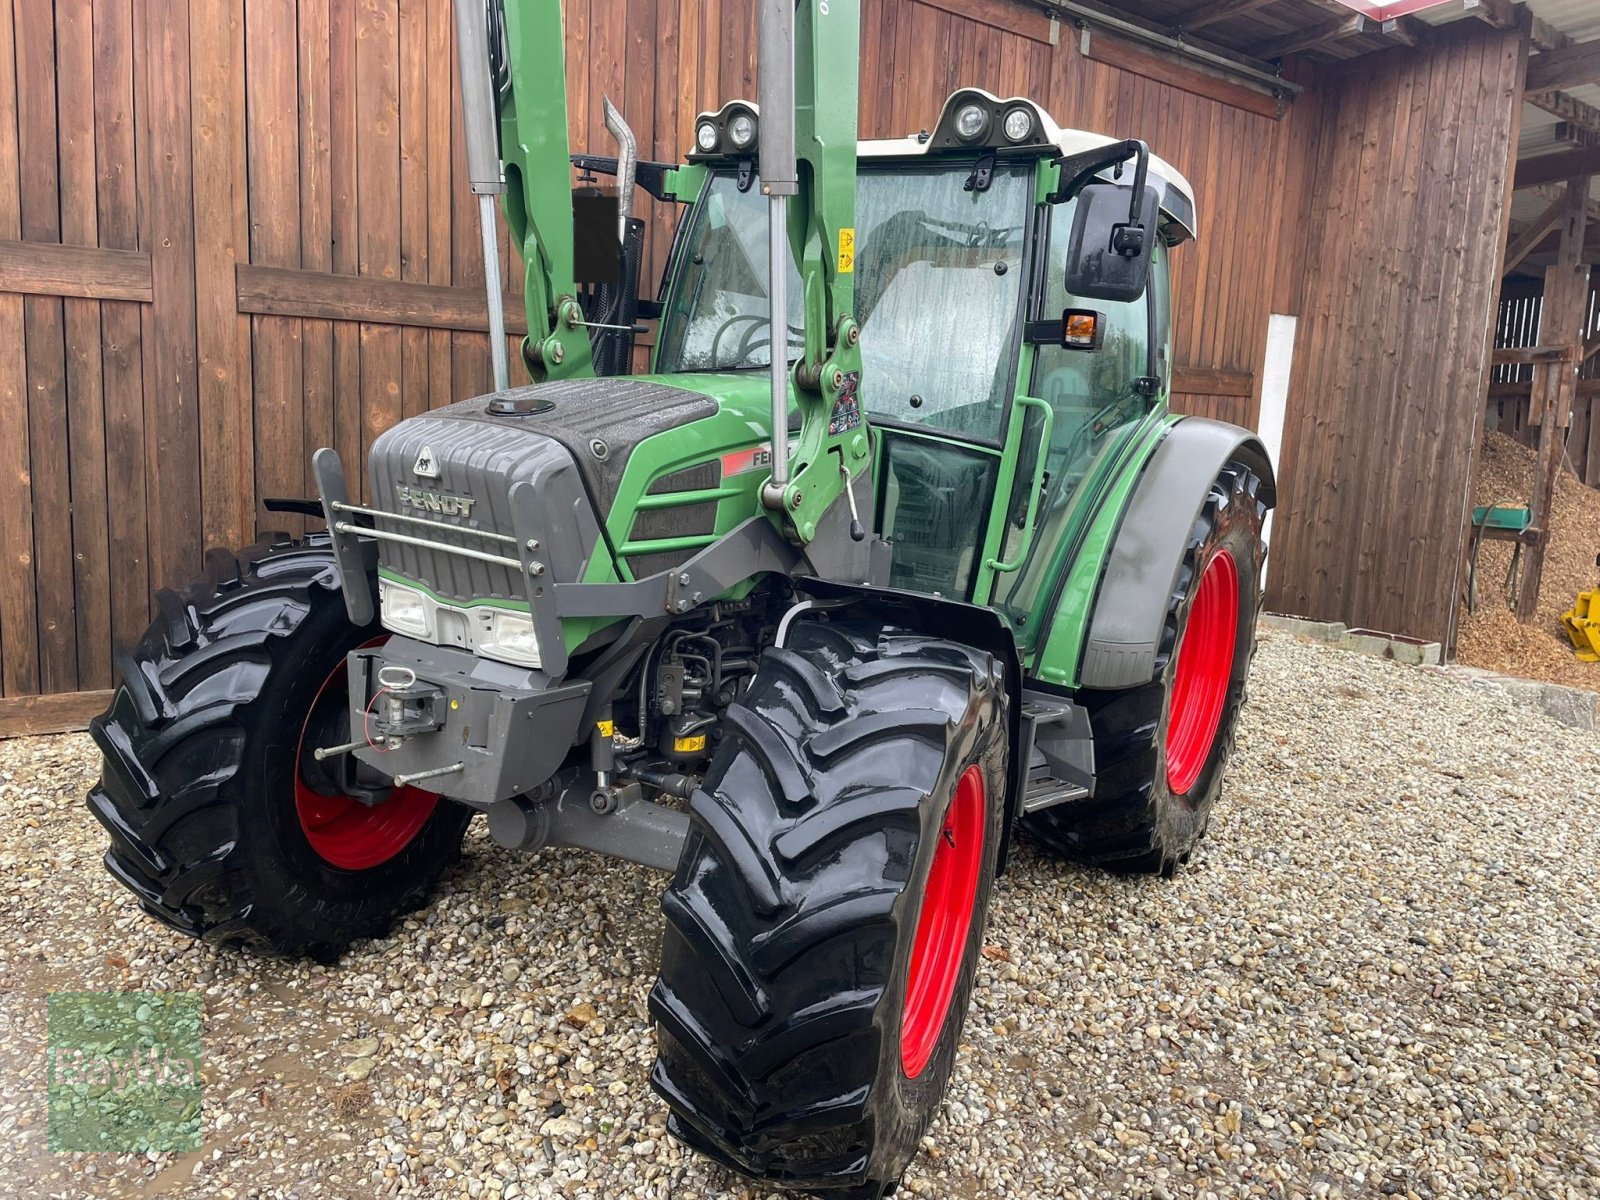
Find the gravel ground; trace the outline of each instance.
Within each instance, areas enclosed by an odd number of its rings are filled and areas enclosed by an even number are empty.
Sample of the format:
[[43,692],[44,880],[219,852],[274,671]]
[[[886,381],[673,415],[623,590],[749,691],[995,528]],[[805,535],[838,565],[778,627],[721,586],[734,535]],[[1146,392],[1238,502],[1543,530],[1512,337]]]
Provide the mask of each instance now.
[[[1208,842],[1176,882],[1126,881],[1059,865],[1026,848],[1000,886],[968,1031],[945,1108],[906,1180],[911,1195],[948,1197],[1518,1196],[1568,1198],[1600,1196],[1600,894],[1600,763],[1593,741],[1441,676],[1275,636],[1264,637],[1238,754]],[[766,1193],[689,1155],[663,1134],[664,1111],[645,1083],[654,1048],[644,1010],[661,932],[656,875],[565,851],[528,859],[499,852],[477,831],[443,898],[382,941],[360,944],[337,969],[219,955],[152,924],[98,866],[103,838],[79,801],[97,766],[86,737],[0,743],[0,1176],[15,1195],[757,1197]],[[205,1001],[204,1149],[191,1155],[54,1155],[45,1148],[44,994],[85,989],[199,989]]]

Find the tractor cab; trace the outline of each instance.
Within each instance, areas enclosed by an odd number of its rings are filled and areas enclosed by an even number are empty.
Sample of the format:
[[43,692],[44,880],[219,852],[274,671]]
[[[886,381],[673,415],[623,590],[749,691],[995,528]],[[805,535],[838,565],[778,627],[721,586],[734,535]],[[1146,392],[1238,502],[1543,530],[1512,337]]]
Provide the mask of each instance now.
[[[862,405],[877,436],[873,529],[892,546],[892,585],[981,604],[998,597],[1023,629],[1072,506],[1070,501],[1095,461],[1154,413],[1170,386],[1172,359],[1169,249],[1193,235],[1193,194],[1180,173],[1152,159],[1150,179],[1161,198],[1159,233],[1147,285],[1135,300],[1099,301],[1072,295],[1066,285],[1077,197],[1056,200],[1064,162],[1115,144],[1112,139],[1060,129],[1032,103],[966,88],[950,96],[933,135],[860,143],[854,236],[855,315],[861,331]],[[663,282],[654,370],[661,375],[768,371],[772,355],[765,199],[751,161],[759,134],[753,106],[738,101],[701,117],[697,183]],[[794,364],[802,354],[801,280],[790,260],[785,355]],[[1029,522],[1030,505],[1037,505],[1038,537]],[[737,129],[746,140],[736,146],[725,131]]]

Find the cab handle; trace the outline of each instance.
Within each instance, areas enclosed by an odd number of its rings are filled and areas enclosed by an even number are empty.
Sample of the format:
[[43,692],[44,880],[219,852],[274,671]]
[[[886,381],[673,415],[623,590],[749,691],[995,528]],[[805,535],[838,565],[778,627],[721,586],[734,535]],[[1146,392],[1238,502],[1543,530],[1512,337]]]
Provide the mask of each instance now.
[[1021,538],[1015,560],[1006,563],[993,558],[987,560],[986,567],[998,573],[1016,572],[1022,564],[1033,535],[1053,431],[1054,411],[1051,405],[1036,397],[1024,396],[1018,398],[1018,406],[1038,408],[1042,415],[1042,426],[1039,437],[1040,451],[1037,456],[1031,490]]

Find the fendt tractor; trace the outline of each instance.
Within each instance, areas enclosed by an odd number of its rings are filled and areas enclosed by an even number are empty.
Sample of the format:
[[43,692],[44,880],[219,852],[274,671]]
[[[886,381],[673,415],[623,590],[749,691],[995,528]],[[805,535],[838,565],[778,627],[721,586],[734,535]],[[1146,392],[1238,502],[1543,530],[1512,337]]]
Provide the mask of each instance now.
[[[759,104],[735,99],[698,117],[684,164],[640,162],[620,113],[615,158],[570,154],[559,4],[494,0],[466,14],[460,50],[474,177],[491,176],[526,267],[526,383],[404,420],[376,438],[364,469],[322,448],[313,460],[321,497],[269,506],[318,516],[327,530],[209,554],[205,580],[158,595],[158,620],[120,661],[121,687],[93,730],[105,767],[88,805],[112,835],[104,863],[155,918],[214,945],[328,960],[426,902],[478,813],[507,848],[580,847],[667,871],[660,971],[648,1001],[659,1048],[652,1076],[677,1139],[767,1183],[851,1198],[892,1192],[941,1103],[967,1013],[995,879],[1021,829],[1064,858],[1118,872],[1169,875],[1191,856],[1221,788],[1251,661],[1273,475],[1266,450],[1245,430],[1168,411],[1173,368],[1170,257],[1197,229],[1192,188],[1142,142],[1061,129],[1036,102],[961,88],[916,136],[857,142],[858,0],[759,0]],[[573,168],[616,178],[614,281],[579,287]],[[658,300],[640,298],[638,188],[682,210]],[[633,374],[640,321],[658,319],[649,373]]]

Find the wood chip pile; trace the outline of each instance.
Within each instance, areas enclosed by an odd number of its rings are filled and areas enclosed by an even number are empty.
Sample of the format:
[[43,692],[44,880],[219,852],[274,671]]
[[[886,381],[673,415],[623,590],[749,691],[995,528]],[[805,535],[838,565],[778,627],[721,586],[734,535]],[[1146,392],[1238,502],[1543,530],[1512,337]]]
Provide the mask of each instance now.
[[[1538,612],[1530,625],[1521,625],[1509,608],[1503,586],[1512,551],[1512,543],[1488,541],[1480,549],[1478,577],[1478,611],[1470,616],[1462,605],[1456,659],[1466,664],[1543,681],[1600,690],[1600,663],[1580,663],[1560,627],[1559,615],[1571,608],[1578,592],[1600,587],[1596,558],[1600,551],[1600,491],[1588,487],[1565,469],[1558,478]],[[1518,505],[1530,504],[1534,484],[1535,452],[1501,433],[1489,432],[1486,436],[1477,472],[1474,506],[1506,501]]]

